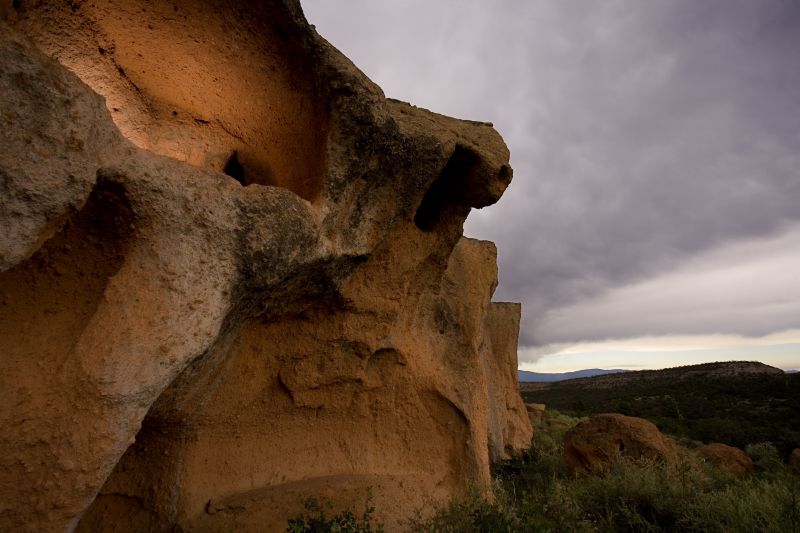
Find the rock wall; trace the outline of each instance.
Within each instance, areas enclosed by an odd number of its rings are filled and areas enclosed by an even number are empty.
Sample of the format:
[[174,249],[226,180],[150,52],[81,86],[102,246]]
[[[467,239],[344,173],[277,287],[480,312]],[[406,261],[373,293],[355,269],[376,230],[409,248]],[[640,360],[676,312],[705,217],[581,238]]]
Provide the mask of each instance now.
[[494,204],[511,180],[507,148],[490,124],[455,120],[390,99],[311,29],[295,1],[250,2],[109,0],[102,2],[23,2],[3,3],[0,27],[0,191],[0,420],[0,530],[278,530],[310,494],[329,498],[337,505],[360,508],[370,487],[381,519],[392,529],[413,512],[476,487],[489,491],[489,463],[526,446],[532,431],[518,392],[515,374],[519,305],[490,303],[497,279],[494,245],[461,237],[469,209]]

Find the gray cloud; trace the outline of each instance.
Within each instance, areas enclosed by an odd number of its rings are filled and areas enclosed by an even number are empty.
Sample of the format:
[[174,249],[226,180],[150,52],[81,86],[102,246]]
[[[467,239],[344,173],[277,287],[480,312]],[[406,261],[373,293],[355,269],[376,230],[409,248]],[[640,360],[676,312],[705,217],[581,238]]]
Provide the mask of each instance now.
[[[409,0],[332,2],[304,1],[308,19],[390,95],[452,116],[493,121],[511,147],[516,179],[498,206],[470,215],[467,233],[498,243],[502,280],[496,297],[524,302],[523,344],[584,340],[589,333],[583,322],[602,313],[596,303],[603,294],[657,277],[676,284],[682,278],[663,276],[713,249],[748,239],[768,239],[800,216],[800,2],[789,0],[674,0],[666,2],[562,0],[502,2]],[[733,312],[710,318],[694,317],[691,324],[664,316],[665,333],[726,331],[762,334],[786,326],[786,320],[762,320],[755,332],[746,313]],[[592,328],[591,338],[649,334],[641,320],[626,320],[624,313],[642,313],[638,307],[607,307],[618,315],[612,329]],[[551,317],[568,308],[573,322],[562,320],[556,329]],[[774,292],[749,289],[767,307]],[[729,257],[744,264],[752,257]]]
[[633,329],[639,335],[664,336],[680,332],[684,334],[705,335],[711,332],[757,337],[771,332],[796,328],[800,310],[800,223],[773,237],[732,242],[693,257],[674,270],[634,283],[608,289],[592,297],[579,300],[573,304],[549,310],[539,317],[536,325],[552,341],[574,341],[575,337],[588,341],[627,337]]

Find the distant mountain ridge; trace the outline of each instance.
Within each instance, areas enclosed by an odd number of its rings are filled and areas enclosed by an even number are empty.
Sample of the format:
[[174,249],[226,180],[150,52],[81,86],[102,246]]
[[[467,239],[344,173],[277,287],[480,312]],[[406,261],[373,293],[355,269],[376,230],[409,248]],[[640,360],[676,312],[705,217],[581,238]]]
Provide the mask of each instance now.
[[560,373],[541,373],[518,370],[518,380],[522,383],[551,383],[572,380],[595,378],[599,376],[609,376],[608,381],[604,379],[591,380],[586,382],[601,386],[611,384],[616,385],[634,380],[639,381],[655,378],[673,378],[684,379],[697,376],[714,377],[765,374],[777,375],[798,373],[798,370],[784,370],[758,362],[746,361],[733,361],[729,362],[719,362],[673,367],[662,369],[637,371],[621,369],[589,369]]
[[758,362],[730,361],[732,362],[718,362],[674,367],[656,370],[628,371],[623,373],[601,374],[592,376],[571,378],[569,382],[586,388],[601,388],[625,386],[631,384],[640,384],[651,381],[678,380],[684,380],[698,378],[721,378],[757,375],[767,375],[780,376],[785,375],[784,370]]
[[609,374],[623,373],[629,371],[622,369],[599,369],[595,368],[561,373],[541,373],[518,370],[518,380],[521,382],[529,382],[548,383],[561,381],[580,378],[585,378]]

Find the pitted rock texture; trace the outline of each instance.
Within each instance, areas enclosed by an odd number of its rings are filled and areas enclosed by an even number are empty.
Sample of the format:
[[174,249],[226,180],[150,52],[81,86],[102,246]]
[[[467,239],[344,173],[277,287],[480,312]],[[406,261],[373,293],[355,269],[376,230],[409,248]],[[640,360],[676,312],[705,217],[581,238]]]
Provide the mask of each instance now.
[[0,391],[0,529],[20,531],[97,530],[139,531],[186,530],[215,531],[280,529],[310,495],[328,497],[335,505],[360,509],[370,486],[381,518],[393,530],[415,510],[476,488],[489,491],[489,464],[527,446],[532,430],[518,392],[515,372],[519,305],[490,302],[498,278],[494,245],[461,237],[469,209],[495,203],[511,180],[507,146],[489,124],[451,119],[390,99],[313,31],[295,1],[247,2],[110,0],[102,2],[18,2],[3,4],[0,28],[0,143]]

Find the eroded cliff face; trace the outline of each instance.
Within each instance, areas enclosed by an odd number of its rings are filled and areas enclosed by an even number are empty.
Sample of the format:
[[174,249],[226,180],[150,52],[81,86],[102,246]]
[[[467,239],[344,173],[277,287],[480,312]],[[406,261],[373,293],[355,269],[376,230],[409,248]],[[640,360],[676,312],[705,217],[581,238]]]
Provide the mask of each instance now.
[[494,204],[511,180],[507,148],[490,125],[451,119],[390,99],[314,32],[293,1],[249,2],[111,0],[100,2],[22,2],[4,3],[0,25],[0,178],[0,391],[0,530],[278,530],[310,494],[329,498],[337,505],[359,508],[371,486],[379,516],[391,529],[413,512],[473,488],[489,490],[489,463],[527,445],[532,431],[517,389],[515,369],[519,305],[490,303],[497,279],[494,245],[461,237],[469,208]]

